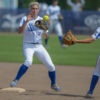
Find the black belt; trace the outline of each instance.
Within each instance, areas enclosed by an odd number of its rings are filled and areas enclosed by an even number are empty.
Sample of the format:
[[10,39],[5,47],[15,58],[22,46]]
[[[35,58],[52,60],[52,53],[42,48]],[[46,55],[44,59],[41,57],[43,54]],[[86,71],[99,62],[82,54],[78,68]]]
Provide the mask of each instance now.
[[29,43],[25,42],[23,43],[32,44],[41,44],[39,43]]

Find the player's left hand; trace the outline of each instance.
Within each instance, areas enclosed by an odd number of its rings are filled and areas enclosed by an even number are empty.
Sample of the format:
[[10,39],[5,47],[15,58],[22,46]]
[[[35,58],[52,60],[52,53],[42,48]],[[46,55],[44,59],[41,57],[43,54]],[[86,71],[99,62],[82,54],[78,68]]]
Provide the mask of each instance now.
[[27,21],[29,21],[33,19],[32,15],[30,14],[28,14],[27,17]]

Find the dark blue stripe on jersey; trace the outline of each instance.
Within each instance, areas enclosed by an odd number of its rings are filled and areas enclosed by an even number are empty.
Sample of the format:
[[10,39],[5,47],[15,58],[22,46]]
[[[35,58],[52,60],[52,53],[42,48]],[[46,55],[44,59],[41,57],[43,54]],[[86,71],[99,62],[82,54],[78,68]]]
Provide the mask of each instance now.
[[28,31],[33,31],[32,25],[30,24],[29,23],[30,30]]
[[97,40],[100,36],[100,31],[96,37]]

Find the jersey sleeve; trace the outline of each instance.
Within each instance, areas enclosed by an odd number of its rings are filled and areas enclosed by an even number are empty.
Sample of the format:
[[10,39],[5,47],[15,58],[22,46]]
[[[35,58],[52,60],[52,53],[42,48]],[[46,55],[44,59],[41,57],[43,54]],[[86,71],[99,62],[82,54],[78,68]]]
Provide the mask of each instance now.
[[20,27],[24,24],[26,20],[26,16],[22,18],[20,22],[19,27]]
[[93,39],[96,40],[99,38],[100,38],[100,27],[98,28],[97,29],[93,35],[92,36]]
[[47,11],[46,9],[46,14],[49,15],[50,15],[50,7],[48,7]]
[[61,14],[61,10],[60,6],[58,6],[59,10],[58,14]]

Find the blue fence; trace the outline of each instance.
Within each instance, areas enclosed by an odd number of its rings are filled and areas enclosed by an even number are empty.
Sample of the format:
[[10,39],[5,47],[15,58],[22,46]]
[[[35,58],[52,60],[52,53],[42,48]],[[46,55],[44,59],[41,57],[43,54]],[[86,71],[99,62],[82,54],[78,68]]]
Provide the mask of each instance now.
[[96,28],[100,26],[100,12],[94,11],[85,11],[74,13],[76,12],[66,11],[62,11],[62,13],[64,17],[64,19],[62,23],[64,32],[68,31],[70,28],[74,33],[79,34],[90,34],[94,32]]
[[0,10],[0,32],[16,32],[18,30],[19,24],[20,21],[22,17],[28,13],[28,10],[27,9],[19,10],[9,10],[5,9],[7,10],[1,9]]
[[[70,28],[74,33],[79,34],[89,34],[93,33],[98,26],[100,26],[100,12],[92,11],[84,11],[77,13],[75,13],[71,11],[62,10],[62,12],[61,12],[64,18],[64,20],[62,20],[61,25],[62,23],[63,32],[66,33]],[[12,10],[8,10],[0,9],[0,32],[16,32],[18,30],[20,19],[21,21],[21,18],[29,12],[28,9],[24,9]],[[40,12],[40,16],[41,16],[45,13],[41,11]]]

